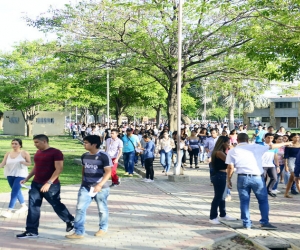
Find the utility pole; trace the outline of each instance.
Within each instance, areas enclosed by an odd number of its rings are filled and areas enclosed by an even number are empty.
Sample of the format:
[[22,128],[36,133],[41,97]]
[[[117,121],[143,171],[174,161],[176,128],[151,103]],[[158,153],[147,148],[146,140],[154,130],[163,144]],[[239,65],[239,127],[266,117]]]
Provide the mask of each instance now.
[[183,0],[179,0],[178,9],[178,63],[177,84],[177,166],[174,170],[174,175],[180,175],[181,165],[182,161],[180,145],[181,137],[181,87],[182,79],[181,75],[182,67],[182,16],[183,4]]
[[110,117],[109,111],[110,105],[109,90],[109,69],[107,66],[107,126],[109,129]]

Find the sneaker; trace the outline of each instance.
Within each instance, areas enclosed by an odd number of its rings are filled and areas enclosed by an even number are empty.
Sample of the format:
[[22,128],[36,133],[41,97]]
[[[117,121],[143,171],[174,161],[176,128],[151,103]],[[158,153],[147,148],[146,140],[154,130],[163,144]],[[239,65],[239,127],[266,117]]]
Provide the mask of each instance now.
[[232,198],[231,195],[227,195],[225,199],[225,201],[231,201]]
[[140,181],[143,182],[144,182],[148,180],[147,178],[144,178]]
[[148,183],[154,182],[154,180],[148,179],[144,181]]
[[121,178],[118,178],[118,185],[122,184],[121,183]]
[[270,191],[275,194],[280,193],[282,192],[280,191],[276,189],[277,190],[275,190]]
[[272,225],[269,223],[267,224],[261,224],[261,229],[266,230],[276,230],[277,228],[277,227]]
[[85,237],[82,235],[78,235],[75,233],[73,234],[64,236],[69,239],[81,239]]
[[126,175],[126,176],[130,174],[127,172],[123,174]]
[[217,219],[219,218],[214,218],[216,219],[211,219],[210,218],[209,223],[214,224],[221,224],[219,220]]
[[294,190],[293,191],[292,189],[291,194],[296,195],[298,195],[300,193]]
[[190,168],[193,168],[192,164],[191,166],[190,164]]
[[164,170],[161,172],[164,173],[166,171]]
[[25,231],[24,233],[16,235],[16,237],[20,239],[25,238],[34,238],[38,237],[38,234],[36,234]]
[[274,193],[270,192],[268,192],[268,196],[269,194],[270,196],[275,198],[276,197],[278,196]]
[[1,216],[2,217],[7,218],[11,218],[12,217],[12,213],[8,211],[6,211],[2,213]]
[[113,187],[117,185],[113,183],[108,187]]
[[138,163],[135,163],[135,166],[138,166]]
[[195,167],[196,169],[200,167],[198,166],[197,164]]
[[248,230],[252,230],[252,228],[250,227],[245,227],[244,225],[243,229]]
[[28,211],[28,207],[25,205],[23,206],[19,209],[14,212],[17,214],[22,213]]
[[70,232],[74,227],[74,221],[69,221],[71,222],[66,222],[66,232]]
[[130,174],[127,176],[132,177],[133,177],[133,174]]
[[224,217],[219,217],[219,221],[220,220],[233,221],[238,219],[231,217],[227,215]]
[[102,230],[100,230],[94,234],[94,236],[101,237],[107,234],[106,233],[106,232]]

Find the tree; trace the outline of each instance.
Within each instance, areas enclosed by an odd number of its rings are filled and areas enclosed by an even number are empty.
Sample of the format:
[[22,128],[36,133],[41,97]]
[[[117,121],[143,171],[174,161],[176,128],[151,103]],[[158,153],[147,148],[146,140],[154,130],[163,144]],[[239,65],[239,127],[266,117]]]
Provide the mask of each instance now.
[[[79,41],[88,39],[98,44],[110,44],[110,50],[121,51],[115,61],[120,57],[129,57],[130,61],[126,66],[149,75],[163,87],[167,93],[167,110],[170,129],[175,130],[177,106],[177,34],[178,6],[177,1],[152,0],[154,1],[147,1],[142,4],[138,1],[125,2],[121,1],[97,1],[81,2],[75,6],[68,5],[62,10],[52,10],[53,18],[41,17],[34,21],[30,20],[32,25],[47,31],[56,31],[68,41],[73,40]],[[183,36],[183,80],[182,87],[202,78],[221,73],[226,74],[237,73],[237,70],[228,67],[224,57],[240,53],[242,46],[251,40],[247,33],[250,23],[250,17],[255,9],[250,7],[246,1],[242,1],[238,4],[227,1],[199,1],[187,1],[184,6],[185,10],[185,18]],[[93,46],[81,52],[73,50],[69,53],[76,53],[99,62],[104,62],[103,49]],[[88,55],[92,50],[96,57]]]
[[44,44],[40,41],[34,41],[32,42],[22,42],[14,48],[14,50],[10,53],[3,53],[0,57],[0,98],[2,102],[10,108],[21,111],[27,128],[27,136],[32,136],[32,123],[34,119],[38,114],[37,105],[48,105],[57,101],[59,99],[55,98],[57,91],[57,86],[53,80],[53,70],[56,68],[57,62],[51,53],[54,49],[55,43]]

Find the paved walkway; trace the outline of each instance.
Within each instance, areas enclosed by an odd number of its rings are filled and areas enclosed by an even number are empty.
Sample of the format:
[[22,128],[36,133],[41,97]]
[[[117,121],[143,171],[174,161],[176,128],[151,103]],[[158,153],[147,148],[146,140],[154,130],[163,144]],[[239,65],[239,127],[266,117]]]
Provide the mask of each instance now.
[[[195,169],[186,169],[185,174],[191,176],[191,182],[180,183],[176,182],[169,182],[161,172],[161,168],[156,161],[155,166],[155,183],[142,183],[139,178],[123,178],[121,186],[111,189],[109,200],[110,217],[109,222],[109,232],[103,239],[92,236],[98,229],[98,219],[96,203],[92,203],[88,210],[86,226],[87,235],[81,240],[69,240],[65,238],[65,224],[60,220],[46,201],[43,204],[39,231],[40,237],[36,239],[16,239],[14,235],[24,230],[26,215],[15,215],[10,219],[0,218],[0,249],[50,249],[100,249],[137,249],[141,250],[160,249],[198,249],[210,245],[216,241],[233,236],[237,233],[250,233],[245,230],[234,230],[223,225],[212,225],[208,223],[208,218],[213,191],[213,187],[209,183],[208,170],[207,165],[201,165],[199,172]],[[258,235],[267,235],[282,238],[300,248],[299,234],[300,230],[300,211],[299,207],[300,195],[290,199],[283,198],[279,193],[278,198],[270,198],[270,221],[280,229],[269,233],[258,229],[252,231],[249,236]],[[79,185],[62,186],[62,200],[73,214],[74,213]],[[235,187],[232,191],[232,201],[227,203],[227,213],[239,219],[239,203]],[[256,226],[260,218],[257,201],[253,199],[251,205],[251,218]],[[0,212],[8,207],[9,193],[0,194]],[[281,185],[278,189],[283,190]],[[26,190],[24,193],[27,199]]]

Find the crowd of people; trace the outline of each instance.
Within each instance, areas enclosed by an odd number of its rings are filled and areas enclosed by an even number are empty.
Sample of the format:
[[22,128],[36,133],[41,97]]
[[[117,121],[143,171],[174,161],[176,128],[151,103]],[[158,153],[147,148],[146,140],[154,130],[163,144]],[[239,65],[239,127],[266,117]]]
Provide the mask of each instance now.
[[[181,167],[184,171],[189,158],[189,168],[199,168],[201,163],[207,162],[209,166],[210,182],[214,189],[214,196],[212,201],[209,222],[213,224],[220,224],[220,220],[236,220],[226,213],[226,201],[230,200],[231,179],[234,171],[237,175],[237,189],[239,194],[241,215],[244,227],[248,229],[252,226],[250,218],[249,204],[251,191],[253,191],[258,201],[262,218],[260,222],[262,229],[277,229],[268,220],[269,209],[268,196],[275,197],[279,194],[278,183],[284,183],[286,188],[283,197],[290,198],[300,193],[300,137],[298,133],[291,133],[280,127],[276,132],[273,126],[265,128],[259,125],[252,136],[251,142],[247,133],[247,126],[235,124],[236,128],[229,131],[227,124],[214,124],[208,123],[188,125],[183,124],[180,131],[170,131],[167,125],[144,124],[137,126],[133,124],[118,126],[111,124],[107,126],[99,124],[93,124],[87,125],[74,123],[71,128],[73,138],[80,137],[86,152],[81,156],[82,166],[82,182],[79,190],[75,216],[72,215],[60,200],[60,187],[59,176],[63,169],[63,155],[61,151],[49,146],[49,138],[45,135],[37,135],[33,137],[34,144],[38,150],[34,156],[34,167],[28,174],[28,168],[31,164],[31,158],[28,152],[22,150],[22,141],[14,138],[11,143],[12,151],[6,153],[0,167],[5,167],[5,175],[12,190],[8,209],[1,214],[2,217],[10,218],[17,201],[22,205],[15,213],[28,212],[26,223],[26,231],[16,237],[23,238],[38,237],[38,231],[41,205],[44,198],[50,203],[57,214],[66,224],[66,231],[75,230],[73,234],[65,236],[70,239],[79,239],[84,237],[86,211],[92,200],[97,202],[99,213],[99,230],[94,236],[103,236],[108,231],[108,209],[107,202],[110,187],[120,186],[121,180],[117,174],[118,162],[122,156],[126,173],[129,177],[133,176],[134,166],[140,160],[141,164],[146,170],[146,176],[142,181],[149,183],[154,182],[154,171],[153,164],[154,158],[159,156],[163,174],[167,176],[172,166],[176,168],[179,156],[181,160]],[[20,188],[34,176],[30,186],[28,207],[25,203]],[[177,137],[180,132],[180,141],[178,144]],[[111,185],[107,184],[111,177]]]

